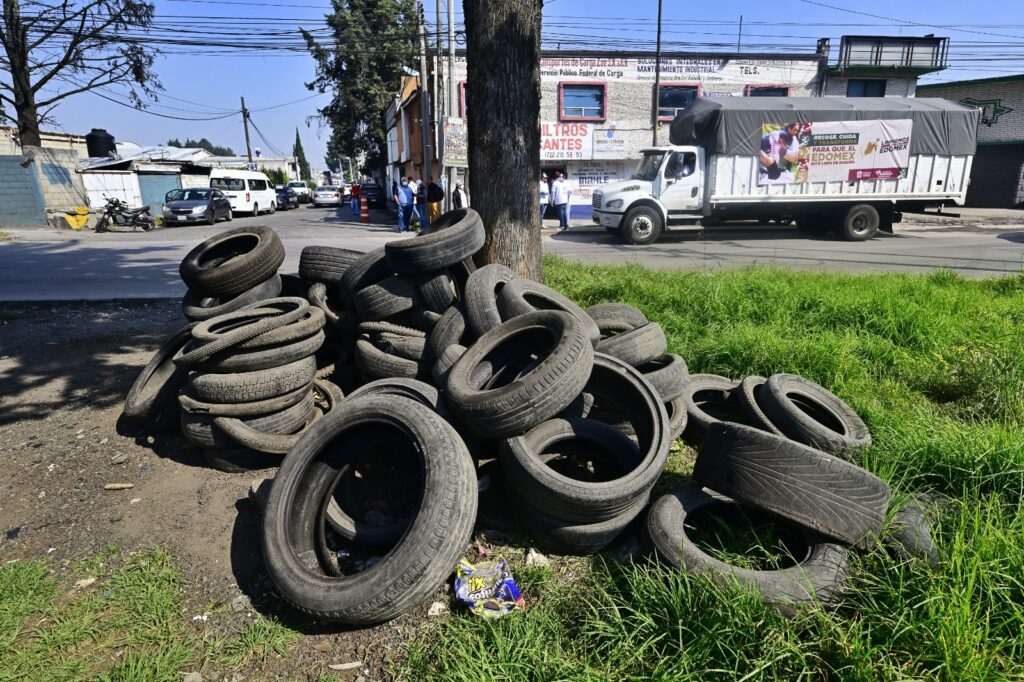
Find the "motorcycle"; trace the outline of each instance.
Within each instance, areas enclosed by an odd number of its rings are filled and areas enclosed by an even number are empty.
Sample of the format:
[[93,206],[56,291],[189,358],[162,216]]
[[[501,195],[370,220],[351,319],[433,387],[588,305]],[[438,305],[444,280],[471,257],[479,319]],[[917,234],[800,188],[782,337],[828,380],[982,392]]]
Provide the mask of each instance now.
[[148,231],[154,228],[155,222],[150,214],[149,205],[138,208],[129,208],[126,203],[116,198],[107,197],[107,202],[96,225],[96,232],[105,232],[136,231],[139,227],[144,231]]

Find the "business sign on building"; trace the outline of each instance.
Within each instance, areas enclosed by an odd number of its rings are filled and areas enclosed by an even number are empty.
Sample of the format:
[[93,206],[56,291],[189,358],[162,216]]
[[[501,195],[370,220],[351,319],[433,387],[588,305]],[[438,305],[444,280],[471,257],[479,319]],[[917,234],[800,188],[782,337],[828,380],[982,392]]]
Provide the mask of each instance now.
[[593,159],[600,159],[615,160],[639,158],[643,140],[649,140],[650,132],[649,128],[638,129],[634,126],[622,121],[593,124],[592,141]]
[[581,160],[592,158],[592,148],[593,126],[585,123],[541,123],[541,161],[550,161]]
[[909,119],[892,120],[805,122],[763,125],[759,159],[758,185],[765,185],[813,182],[852,182],[862,180],[890,180],[906,177],[913,121]]

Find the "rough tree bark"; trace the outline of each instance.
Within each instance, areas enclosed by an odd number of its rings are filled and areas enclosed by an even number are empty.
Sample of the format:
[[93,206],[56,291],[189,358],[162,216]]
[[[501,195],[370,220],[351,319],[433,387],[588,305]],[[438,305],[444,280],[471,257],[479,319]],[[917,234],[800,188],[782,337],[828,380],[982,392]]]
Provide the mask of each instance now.
[[541,281],[543,276],[538,187],[540,156],[539,108],[540,92],[541,0],[463,0],[467,47],[467,111],[470,194],[473,207],[480,213],[487,231],[487,239],[479,258],[485,263],[502,263],[521,276]]

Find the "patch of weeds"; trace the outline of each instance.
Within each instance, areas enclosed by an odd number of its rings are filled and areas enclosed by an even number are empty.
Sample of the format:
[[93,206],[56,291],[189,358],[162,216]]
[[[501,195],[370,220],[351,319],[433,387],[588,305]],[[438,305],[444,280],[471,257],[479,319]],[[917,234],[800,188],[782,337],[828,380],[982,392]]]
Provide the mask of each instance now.
[[214,658],[215,668],[237,669],[254,660],[264,662],[274,654],[287,657],[289,649],[300,637],[299,633],[274,619],[261,618],[243,627],[233,640],[225,644],[219,655]]

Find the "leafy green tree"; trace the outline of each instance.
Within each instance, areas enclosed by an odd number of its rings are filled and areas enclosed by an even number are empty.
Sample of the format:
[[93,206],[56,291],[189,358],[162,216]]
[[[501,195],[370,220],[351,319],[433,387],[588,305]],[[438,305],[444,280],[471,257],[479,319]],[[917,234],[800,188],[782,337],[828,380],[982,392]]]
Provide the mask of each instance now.
[[264,173],[268,178],[272,184],[276,185],[287,184],[289,180],[287,173],[281,169],[271,169],[264,167],[260,167],[259,172]]
[[293,156],[296,158],[301,180],[307,180],[311,178],[311,172],[310,165],[307,160],[304,151],[301,141],[298,129],[296,127],[296,138],[293,147]]
[[345,156],[357,156],[360,151],[366,151],[368,167],[382,169],[386,163],[387,147],[383,115],[394,97],[399,84],[403,67],[413,63],[418,37],[418,17],[415,0],[332,0],[333,12],[325,17],[334,41],[326,47],[307,31],[302,30],[309,49],[317,64],[316,78],[307,85],[311,90],[334,92],[331,103],[319,110],[320,116],[333,127],[327,160],[332,170],[340,167],[331,163]]
[[176,138],[168,140],[167,146],[182,148],[201,148],[217,156],[235,156],[234,151],[228,147],[222,147],[214,144],[204,137],[199,140],[193,140],[189,138],[182,142]]

